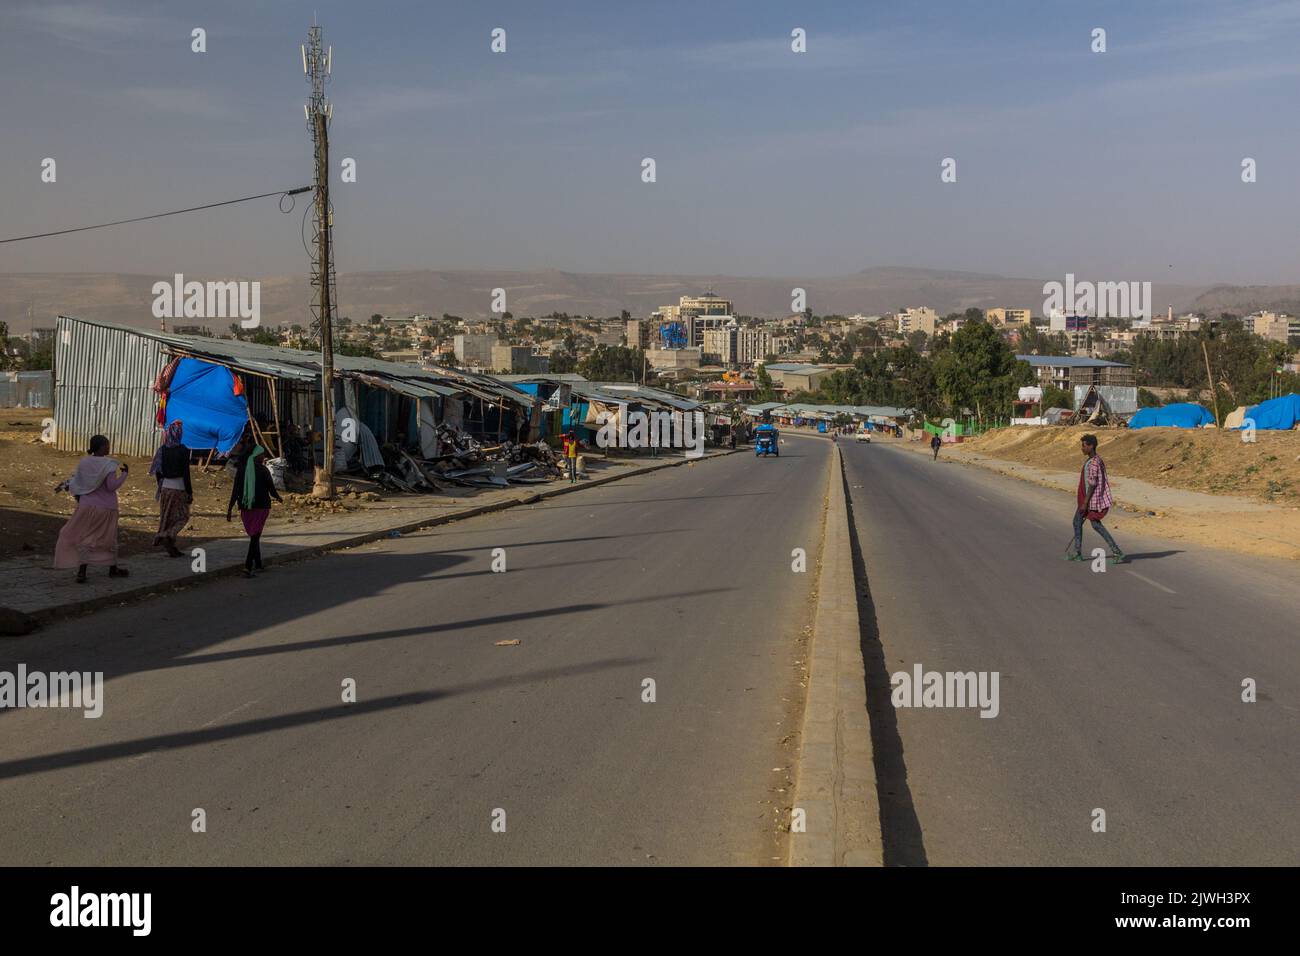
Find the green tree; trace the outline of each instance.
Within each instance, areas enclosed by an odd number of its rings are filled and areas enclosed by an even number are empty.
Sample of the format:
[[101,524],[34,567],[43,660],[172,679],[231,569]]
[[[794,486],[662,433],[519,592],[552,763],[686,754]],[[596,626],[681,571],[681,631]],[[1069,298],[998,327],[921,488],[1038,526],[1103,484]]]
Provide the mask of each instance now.
[[335,344],[335,354],[339,355],[357,357],[368,357],[372,358],[377,357],[377,353],[373,347],[367,344],[352,342]]
[[1055,386],[1048,386],[1043,391],[1042,407],[1045,409],[1050,408],[1060,408],[1073,409],[1074,401],[1072,392]]
[[983,322],[971,322],[964,325],[952,335],[949,344],[935,358],[936,381],[945,400],[955,416],[964,408],[971,408],[980,424],[998,414],[1008,412],[1019,387],[1032,382],[1033,374],[1027,363],[1017,361],[1013,352],[993,327]]
[[578,359],[575,352],[564,347],[551,351],[549,358],[549,371],[558,374],[566,374],[573,373],[576,369]]
[[620,382],[638,382],[643,380],[644,356],[639,348],[601,345],[578,363],[578,372],[591,381]]

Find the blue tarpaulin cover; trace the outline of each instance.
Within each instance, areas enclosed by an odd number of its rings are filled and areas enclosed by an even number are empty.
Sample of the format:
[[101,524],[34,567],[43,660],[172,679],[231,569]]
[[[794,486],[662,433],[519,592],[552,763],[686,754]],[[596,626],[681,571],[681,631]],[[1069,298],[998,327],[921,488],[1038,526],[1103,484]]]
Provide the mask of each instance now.
[[1300,394],[1291,393],[1248,408],[1244,419],[1253,420],[1256,430],[1291,430],[1300,419]]
[[234,376],[227,367],[184,357],[179,363],[172,378],[166,409],[167,423],[178,419],[183,422],[183,444],[192,449],[215,449],[220,453],[228,452],[240,438],[248,419],[246,396],[234,394]]
[[1214,425],[1214,415],[1204,407],[1194,403],[1178,403],[1158,408],[1143,408],[1133,415],[1128,424],[1129,429],[1157,426],[1169,426],[1183,428],[1196,428],[1207,424]]

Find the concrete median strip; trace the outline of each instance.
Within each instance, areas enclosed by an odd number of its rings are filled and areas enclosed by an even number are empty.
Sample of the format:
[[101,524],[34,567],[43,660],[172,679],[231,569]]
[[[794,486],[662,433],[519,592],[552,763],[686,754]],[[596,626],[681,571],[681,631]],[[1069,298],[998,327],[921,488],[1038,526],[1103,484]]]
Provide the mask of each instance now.
[[841,450],[833,447],[829,468],[826,523],[819,572],[814,629],[810,650],[810,671],[794,807],[804,811],[806,831],[790,833],[790,864],[797,866],[883,865],[883,852],[862,650]]
[[[67,601],[42,599],[42,583],[48,582],[49,568],[39,566],[10,569],[10,583],[15,585],[13,597],[5,600],[12,610],[36,622],[45,622],[140,599],[237,573],[242,570],[245,540],[239,537],[204,543],[209,553],[209,569],[201,575],[178,570],[175,566],[188,567],[188,561],[157,560],[163,575],[133,574],[126,587]],[[481,504],[451,509],[394,524],[374,522],[364,530],[339,530],[323,534],[316,543],[284,547],[272,544],[274,537],[269,535],[263,544],[268,565],[278,565],[417,531],[579,491],[627,478],[737,453],[722,448],[697,459],[681,458],[643,466],[570,484],[560,480],[555,487],[518,494]],[[13,580],[21,576],[32,580],[20,582]],[[135,561],[133,567],[143,566],[145,562]]]

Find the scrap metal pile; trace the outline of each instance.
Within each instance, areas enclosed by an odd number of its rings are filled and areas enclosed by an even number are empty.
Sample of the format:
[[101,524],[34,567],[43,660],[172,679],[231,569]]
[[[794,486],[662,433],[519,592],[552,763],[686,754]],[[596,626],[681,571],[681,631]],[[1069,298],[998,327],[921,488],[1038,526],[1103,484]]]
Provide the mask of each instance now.
[[391,490],[428,493],[454,486],[484,488],[503,488],[516,484],[541,484],[561,476],[562,470],[555,452],[543,441],[532,443],[515,443],[508,440],[496,445],[486,446],[468,435],[446,424],[440,424],[437,429],[439,455],[432,458],[417,458],[402,448],[389,444],[381,447],[385,468],[370,470],[370,477]]

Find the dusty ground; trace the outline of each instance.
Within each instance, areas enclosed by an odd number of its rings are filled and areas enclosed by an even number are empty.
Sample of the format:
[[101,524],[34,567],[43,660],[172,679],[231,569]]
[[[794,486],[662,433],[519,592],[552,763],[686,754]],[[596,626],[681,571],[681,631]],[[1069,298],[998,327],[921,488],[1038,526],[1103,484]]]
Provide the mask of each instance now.
[[[1190,508],[1176,495],[1168,496],[1168,505],[1148,510],[1115,509],[1107,523],[1117,534],[1129,529],[1209,546],[1270,557],[1300,560],[1300,432],[1258,432],[1254,443],[1243,443],[1238,432],[1152,428],[1135,431],[1048,426],[999,429],[944,451],[956,457],[975,454],[1054,471],[1077,471],[1082,461],[1078,445],[1080,435],[1092,430],[1099,438],[1099,449],[1114,480],[1119,500],[1124,501],[1124,478],[1135,478],[1163,488],[1220,496],[1221,505],[1202,499]],[[1266,510],[1243,511],[1235,503],[1240,499],[1272,505]]]
[[[52,554],[58,533],[76,503],[70,495],[55,492],[53,488],[73,472],[81,454],[59,451],[40,441],[42,419],[49,416],[50,410],[0,409],[0,559],[31,554]],[[119,492],[121,553],[128,555],[151,549],[158,518],[154,479],[147,475],[150,459],[114,455],[128,464],[131,476]],[[215,467],[205,470],[196,465],[191,468],[195,501],[184,539],[194,541],[242,535],[242,527],[238,520],[226,523],[225,516],[232,480],[223,470]],[[320,515],[377,506],[386,494],[381,489],[374,500],[362,500],[350,495],[337,502],[323,503],[302,495],[285,494],[288,505],[287,522],[310,521]],[[364,495],[372,485],[358,483],[354,490]]]
[[980,454],[1061,470],[1077,470],[1080,464],[1079,437],[1090,431],[1098,436],[1100,452],[1111,475],[1138,478],[1160,486],[1217,494],[1239,495],[1282,505],[1300,504],[1300,432],[1257,432],[1255,443],[1242,442],[1239,432],[1232,431],[1155,428],[1137,430],[1047,426],[998,429],[959,446]]

